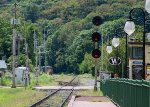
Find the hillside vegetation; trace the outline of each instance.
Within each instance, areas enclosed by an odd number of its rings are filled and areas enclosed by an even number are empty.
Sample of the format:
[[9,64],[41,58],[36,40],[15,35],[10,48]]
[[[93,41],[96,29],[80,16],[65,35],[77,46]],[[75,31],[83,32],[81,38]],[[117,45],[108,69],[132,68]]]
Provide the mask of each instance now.
[[[12,36],[12,25],[10,25],[10,20],[13,16],[12,10],[14,6],[13,5],[15,1],[18,4],[17,9],[17,18],[21,18],[21,25],[18,25],[17,30],[19,32],[26,38],[29,45],[29,50],[30,68],[33,68],[35,65],[35,57],[33,43],[33,36],[32,32],[35,28],[38,39],[38,45],[41,45],[43,42],[43,36],[42,32],[44,27],[48,32],[46,41],[47,51],[47,56],[46,60],[47,64],[53,67],[56,73],[60,72],[75,73],[91,73],[93,69],[94,65],[94,61],[91,55],[91,51],[95,48],[91,38],[92,33],[97,30],[92,23],[92,18],[97,15],[101,16],[103,20],[103,24],[98,27],[99,31],[104,38],[104,49],[103,47],[104,52],[103,57],[104,55],[104,65],[108,64],[108,57],[112,56],[116,55],[115,47],[113,49],[114,51],[108,56],[106,54],[105,48],[107,44],[107,39],[109,35],[110,41],[115,35],[115,30],[119,28],[119,35],[122,31],[125,23],[129,15],[130,10],[135,7],[141,7],[143,8],[145,4],[143,0],[0,0],[0,13],[1,11],[0,18],[0,57],[6,54],[7,62],[11,64],[11,58],[12,52],[11,54]],[[119,47],[119,51],[118,55],[124,63],[125,55],[124,57],[125,51],[124,53],[125,47],[125,33],[121,37],[121,43]],[[24,65],[26,60],[25,57],[25,53],[23,49],[19,55],[19,64]],[[142,22],[136,21],[138,29],[134,35],[140,37],[142,25]],[[135,18],[141,16],[140,10],[134,13]],[[113,70],[113,67],[109,65],[109,71]],[[101,66],[101,60],[99,60],[99,69]],[[44,65],[44,58],[42,58],[42,65]],[[119,67],[120,70],[116,72],[121,72],[121,64]],[[23,41],[21,46],[24,47]],[[100,41],[100,49],[102,49]],[[147,27],[148,30],[150,27]]]

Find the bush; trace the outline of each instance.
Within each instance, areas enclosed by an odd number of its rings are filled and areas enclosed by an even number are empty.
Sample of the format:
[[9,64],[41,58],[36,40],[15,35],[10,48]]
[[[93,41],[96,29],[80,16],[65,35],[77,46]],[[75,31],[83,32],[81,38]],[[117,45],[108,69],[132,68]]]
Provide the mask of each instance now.
[[27,86],[27,89],[30,90],[34,90],[33,85],[31,84]]
[[65,76],[64,75],[63,71],[61,74],[61,77]]
[[32,73],[30,73],[30,85],[34,86],[36,83],[36,78],[34,74]]
[[40,74],[38,81],[39,79],[39,84],[50,84],[48,83],[53,81],[53,80],[52,76],[47,74],[42,74],[41,76]]
[[2,85],[6,86],[10,86],[12,83],[12,78],[9,76],[3,76],[2,79]]

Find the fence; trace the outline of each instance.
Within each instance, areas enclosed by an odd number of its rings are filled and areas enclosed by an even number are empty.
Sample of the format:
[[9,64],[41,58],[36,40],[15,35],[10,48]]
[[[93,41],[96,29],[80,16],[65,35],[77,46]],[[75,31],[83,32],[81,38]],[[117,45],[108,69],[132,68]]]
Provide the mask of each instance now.
[[117,104],[121,107],[150,107],[150,81],[143,80],[139,80],[123,79],[118,79],[112,78],[114,79],[102,80],[101,80],[100,84],[100,88],[104,95],[107,96],[111,99]]

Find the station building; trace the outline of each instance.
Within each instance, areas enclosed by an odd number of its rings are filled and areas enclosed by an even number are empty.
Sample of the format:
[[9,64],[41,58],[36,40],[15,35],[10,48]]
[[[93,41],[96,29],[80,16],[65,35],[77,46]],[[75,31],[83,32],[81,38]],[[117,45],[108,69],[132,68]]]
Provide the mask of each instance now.
[[[130,79],[143,79],[143,65],[142,67],[143,63],[143,42],[139,40],[134,38],[135,39],[130,39],[128,43],[128,50],[129,70],[128,75]],[[146,80],[150,80],[150,42],[145,42],[145,76]]]

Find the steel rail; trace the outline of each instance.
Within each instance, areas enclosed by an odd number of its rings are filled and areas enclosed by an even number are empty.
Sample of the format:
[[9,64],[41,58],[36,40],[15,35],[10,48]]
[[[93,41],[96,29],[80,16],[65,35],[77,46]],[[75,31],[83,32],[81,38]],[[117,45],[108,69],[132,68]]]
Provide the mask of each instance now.
[[[72,87],[74,88],[72,88],[70,93],[69,94],[65,99],[60,105],[59,107],[64,107],[65,103],[67,102],[69,98],[72,94],[74,90],[75,86]],[[78,85],[79,81],[79,79],[77,83]]]
[[65,84],[65,85],[61,87],[57,90],[43,98],[29,106],[30,107],[35,107],[41,104],[49,98],[55,94],[59,91],[64,87],[69,84],[76,79],[77,76],[75,76],[70,82]]
[[68,100],[69,98],[72,94],[74,90],[75,89],[71,89],[71,91],[67,97],[66,97],[64,101],[63,99],[63,101],[60,105],[59,107],[64,107],[64,105]]

